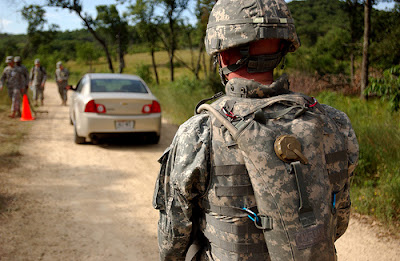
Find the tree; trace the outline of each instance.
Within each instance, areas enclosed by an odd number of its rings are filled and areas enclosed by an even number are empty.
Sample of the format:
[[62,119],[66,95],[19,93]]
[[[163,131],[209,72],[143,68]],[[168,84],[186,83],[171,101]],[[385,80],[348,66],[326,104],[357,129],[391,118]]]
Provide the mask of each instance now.
[[93,72],[92,66],[93,62],[97,60],[101,56],[98,50],[94,45],[94,44],[90,42],[87,42],[83,43],[77,44],[76,48],[77,56],[78,61],[81,61],[89,65],[89,72]]
[[97,28],[104,32],[109,38],[112,44],[117,45],[117,51],[119,59],[119,73],[122,73],[125,66],[124,56],[126,52],[129,40],[128,35],[128,24],[126,20],[120,16],[117,9],[115,5],[105,6],[107,5],[101,5],[96,7],[98,13],[96,18],[97,24]]
[[[393,2],[393,0],[384,0],[380,1],[376,0],[364,0],[364,25],[363,48],[363,54],[361,74],[361,91],[360,95],[361,99],[367,99],[368,95],[366,91],[365,91],[368,86],[368,80],[369,60],[369,49],[370,41],[371,19],[371,10],[373,5],[378,3],[379,2]],[[394,2],[399,3],[400,1],[398,0],[394,0]]]
[[155,0],[160,4],[164,10],[164,16],[160,17],[160,22],[166,21],[167,25],[167,30],[159,30],[160,36],[165,48],[168,51],[170,67],[170,75],[171,81],[174,81],[174,64],[175,52],[177,48],[177,33],[176,29],[177,27],[177,23],[183,11],[187,8],[187,4],[189,0]]
[[368,81],[369,59],[368,55],[369,50],[370,34],[371,23],[370,25],[370,20],[372,4],[372,0],[365,0],[364,3],[364,26],[363,47],[363,56],[362,60],[361,77],[361,92],[360,96],[362,99],[366,99],[367,95],[365,91],[368,85]]
[[129,5],[128,9],[133,18],[133,20],[136,24],[136,27],[140,36],[145,39],[149,47],[149,49],[152,59],[152,64],[155,77],[157,85],[159,83],[159,79],[157,70],[157,66],[155,60],[155,51],[157,47],[158,33],[157,26],[153,20],[154,16],[154,6],[151,1],[145,0],[137,0],[135,5]]
[[360,11],[362,4],[357,0],[346,0],[345,11],[347,12],[349,20],[349,27],[351,39],[347,45],[349,49],[350,59],[350,81],[352,87],[354,84],[354,75],[355,53],[358,48],[358,42],[362,34],[362,12]]
[[108,62],[109,70],[114,74],[114,70],[110,54],[107,43],[95,30],[96,25],[96,21],[87,13],[82,13],[82,8],[83,8],[82,4],[80,0],[46,0],[48,6],[53,7],[58,7],[70,10],[71,12],[75,12],[81,19],[84,25],[87,29],[100,44],[105,52],[107,61]]

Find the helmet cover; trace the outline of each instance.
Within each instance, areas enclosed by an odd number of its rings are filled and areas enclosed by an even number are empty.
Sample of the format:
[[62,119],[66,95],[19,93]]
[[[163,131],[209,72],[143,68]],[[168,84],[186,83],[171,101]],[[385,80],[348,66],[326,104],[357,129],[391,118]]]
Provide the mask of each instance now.
[[11,63],[13,60],[13,56],[7,56],[5,62],[7,63]]
[[297,35],[292,17],[287,5],[284,0],[219,0],[214,6],[210,15],[207,27],[205,42],[206,50],[208,54],[212,55],[227,49],[243,45],[262,39],[279,39],[286,40],[289,44],[288,51],[293,52],[298,49],[300,45],[300,41]]

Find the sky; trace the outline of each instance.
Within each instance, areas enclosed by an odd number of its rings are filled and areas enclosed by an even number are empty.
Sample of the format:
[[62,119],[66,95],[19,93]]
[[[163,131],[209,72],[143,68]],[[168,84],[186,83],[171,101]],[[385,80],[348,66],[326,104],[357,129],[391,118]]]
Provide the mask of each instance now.
[[[44,0],[0,0],[0,33],[17,34],[26,34],[28,25],[26,21],[22,18],[20,10],[27,5],[36,4],[40,5],[44,3]],[[76,14],[60,8],[53,8],[45,7],[46,13],[45,17],[49,24],[57,24],[61,31],[81,29],[83,28],[81,20]],[[100,5],[109,5],[117,2],[114,0],[82,0],[83,4],[83,10],[95,17],[97,13],[95,6]],[[375,7],[379,9],[393,8],[394,4],[382,3]],[[126,9],[126,5],[117,4],[117,8],[122,14]],[[186,14],[186,16],[190,16],[190,14]]]

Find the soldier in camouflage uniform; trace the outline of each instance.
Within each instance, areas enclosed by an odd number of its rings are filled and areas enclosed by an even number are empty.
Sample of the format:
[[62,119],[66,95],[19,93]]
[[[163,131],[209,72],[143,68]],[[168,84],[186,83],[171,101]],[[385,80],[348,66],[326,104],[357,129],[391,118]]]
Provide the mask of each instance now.
[[69,71],[65,68],[64,68],[62,63],[60,60],[56,65],[57,68],[55,74],[56,83],[57,83],[60,96],[62,100],[62,105],[66,105],[67,99],[67,90],[68,85]]
[[25,83],[24,74],[21,68],[14,66],[13,57],[9,55],[6,59],[7,66],[4,70],[0,80],[0,91],[4,87],[2,86],[7,85],[8,90],[8,94],[12,102],[11,109],[11,113],[9,117],[13,118],[20,115],[21,94],[24,92],[25,87]]
[[214,7],[209,18],[205,43],[207,52],[219,60],[221,80],[225,86],[226,94],[210,105],[204,104],[195,108],[200,112],[206,108],[208,112],[197,114],[181,125],[172,142],[160,159],[161,166],[154,194],[153,205],[160,213],[158,232],[160,260],[336,260],[335,242],[345,231],[348,225],[350,209],[350,179],[358,161],[358,143],[349,119],[344,113],[326,105],[319,104],[316,100],[305,95],[291,92],[287,76],[283,75],[274,82],[273,71],[287,52],[294,52],[300,45],[288,7],[283,0],[219,0]]
[[30,74],[30,78],[29,76],[31,87],[32,85],[33,93],[33,97],[35,101],[35,106],[38,106],[38,99],[40,99],[41,103],[42,107],[43,106],[44,94],[44,88],[47,77],[47,74],[45,68],[40,65],[40,61],[39,59],[35,59],[34,63],[34,67],[31,69]]
[[22,63],[21,57],[19,56],[15,56],[14,59],[15,66],[19,68],[19,70],[23,73],[24,83],[24,90],[23,94],[26,94],[29,86],[29,74],[28,70]]

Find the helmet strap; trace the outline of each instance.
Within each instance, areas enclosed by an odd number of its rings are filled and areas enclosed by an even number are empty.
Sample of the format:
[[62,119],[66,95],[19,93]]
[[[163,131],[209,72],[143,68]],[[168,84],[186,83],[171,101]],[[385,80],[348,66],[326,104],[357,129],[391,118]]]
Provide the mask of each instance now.
[[241,47],[240,50],[241,58],[234,64],[229,65],[225,67],[221,67],[221,62],[219,61],[220,68],[219,70],[220,76],[224,85],[227,83],[226,76],[227,75],[238,70],[244,66],[247,66],[247,71],[250,73],[259,73],[271,71],[276,68],[288,52],[288,49],[286,45],[283,48],[283,49],[273,54],[269,54],[259,55],[250,56],[249,51],[249,44]]

